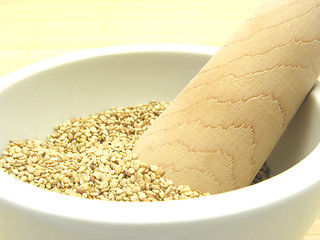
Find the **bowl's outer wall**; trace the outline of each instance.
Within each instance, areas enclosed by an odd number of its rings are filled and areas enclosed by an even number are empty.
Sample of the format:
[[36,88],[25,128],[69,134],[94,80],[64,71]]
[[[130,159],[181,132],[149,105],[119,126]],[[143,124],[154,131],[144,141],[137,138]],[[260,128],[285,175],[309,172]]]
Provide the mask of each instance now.
[[[104,110],[111,106],[124,106],[145,103],[151,100],[171,101],[179,92],[210,58],[210,54],[200,54],[165,52],[151,52],[146,53],[115,54],[110,56],[94,57],[55,67],[24,78],[4,89],[0,90],[0,150],[4,149],[10,139],[19,139],[34,138],[43,139],[51,132],[54,125],[73,117],[78,117]],[[104,224],[49,215],[27,209],[8,202],[4,199],[0,199],[0,239],[21,240],[53,239],[84,240],[112,240],[136,239],[143,240],[151,239],[156,240],[208,239],[225,240],[300,240],[319,213],[320,185],[315,185],[294,197],[263,208],[218,218],[207,219],[200,221],[154,224]],[[270,165],[274,173],[278,173],[297,163],[314,149],[319,141],[319,103],[313,99],[308,99],[272,154],[270,158]],[[289,152],[294,152],[280,164],[278,158],[282,160]],[[300,124],[307,122],[307,125]]]
[[11,240],[83,240],[151,240],[193,240],[197,239],[208,240],[301,240],[319,212],[320,186],[318,185],[304,191],[305,192],[294,198],[268,206],[264,208],[253,211],[245,212],[218,218],[207,219],[199,221],[153,224],[105,224],[58,217],[28,210],[0,200],[0,239]]

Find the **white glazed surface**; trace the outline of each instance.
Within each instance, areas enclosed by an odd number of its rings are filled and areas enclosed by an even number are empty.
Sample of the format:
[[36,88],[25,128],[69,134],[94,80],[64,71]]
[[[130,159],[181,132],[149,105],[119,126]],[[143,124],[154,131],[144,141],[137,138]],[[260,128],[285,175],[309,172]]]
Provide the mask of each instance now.
[[[0,240],[10,240],[66,239],[71,240],[125,240],[150,240],[214,239],[221,240],[301,240],[306,232],[320,212],[320,176],[318,172],[320,168],[320,148],[318,147],[320,135],[320,87],[318,83],[308,97],[269,158],[268,162],[274,174],[280,174],[259,184],[223,194],[192,200],[151,203],[135,203],[107,202],[70,197],[37,188],[12,178],[0,171]],[[172,100],[177,94],[215,52],[217,48],[200,46],[167,44],[153,44],[151,45],[121,46],[79,52],[47,60],[18,70],[0,79],[0,151],[4,149],[10,139],[44,138],[51,132],[54,125],[70,118],[82,116],[104,110],[111,106],[124,106],[147,102],[151,100]]]

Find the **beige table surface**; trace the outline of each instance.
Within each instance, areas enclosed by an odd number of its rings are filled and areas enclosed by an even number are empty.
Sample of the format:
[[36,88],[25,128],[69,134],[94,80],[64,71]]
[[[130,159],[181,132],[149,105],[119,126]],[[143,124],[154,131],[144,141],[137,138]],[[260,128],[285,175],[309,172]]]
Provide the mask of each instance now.
[[[260,0],[120,0],[7,0],[0,0],[0,77],[22,66],[54,56],[83,49],[129,44],[152,43],[178,43],[220,46],[224,43],[233,31],[237,28],[259,3]],[[320,217],[310,229],[304,240],[320,240]]]

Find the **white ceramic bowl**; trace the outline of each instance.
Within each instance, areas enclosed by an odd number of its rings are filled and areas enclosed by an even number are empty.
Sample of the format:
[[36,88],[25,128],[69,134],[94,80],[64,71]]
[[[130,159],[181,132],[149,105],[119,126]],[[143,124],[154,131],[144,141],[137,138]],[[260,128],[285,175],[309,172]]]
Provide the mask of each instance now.
[[[149,203],[135,203],[113,202],[83,199],[63,195],[40,189],[17,180],[0,171],[0,239],[9,240],[51,240],[55,239],[66,240],[180,240],[192,239],[205,240],[301,240],[320,212],[320,147],[318,147],[320,135],[320,87],[317,83],[268,160],[272,173],[278,175],[261,183],[238,190],[213,196],[192,200]],[[215,52],[217,48],[191,45],[157,44],[153,45],[123,46],[84,51],[50,59],[21,69],[1,78],[0,83],[0,150],[4,150],[10,139],[44,138],[51,132],[54,125],[70,118],[82,116],[104,110],[111,106],[124,106],[147,102],[151,100],[172,100],[178,93]]]

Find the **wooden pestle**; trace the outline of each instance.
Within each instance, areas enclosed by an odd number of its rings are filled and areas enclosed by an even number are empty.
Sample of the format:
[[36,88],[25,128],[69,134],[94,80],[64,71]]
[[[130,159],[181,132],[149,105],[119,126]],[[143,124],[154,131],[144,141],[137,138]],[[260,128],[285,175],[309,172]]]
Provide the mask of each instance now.
[[249,185],[264,163],[301,104],[319,76],[320,58],[320,0],[274,0],[264,2],[233,36],[208,62],[137,142],[133,150],[141,161],[156,165],[165,170],[165,178],[172,179],[176,185],[184,184],[201,191],[213,194],[233,190]]

